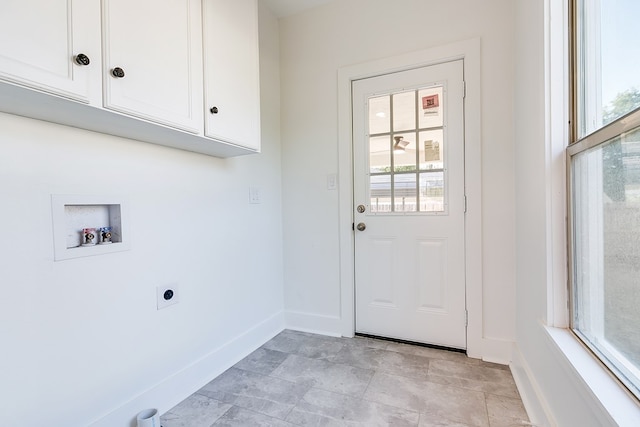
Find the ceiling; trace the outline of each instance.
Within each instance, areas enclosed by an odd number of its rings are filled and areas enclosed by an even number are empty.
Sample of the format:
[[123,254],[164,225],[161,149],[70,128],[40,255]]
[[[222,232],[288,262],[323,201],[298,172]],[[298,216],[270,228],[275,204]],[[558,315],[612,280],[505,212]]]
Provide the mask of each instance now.
[[317,6],[331,2],[332,0],[259,0],[268,6],[278,18],[286,17]]

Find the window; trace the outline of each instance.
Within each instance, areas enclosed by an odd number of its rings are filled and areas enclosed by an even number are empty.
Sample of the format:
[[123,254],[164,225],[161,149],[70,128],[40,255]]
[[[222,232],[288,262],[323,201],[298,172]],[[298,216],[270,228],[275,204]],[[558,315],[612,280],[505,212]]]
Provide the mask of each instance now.
[[432,213],[441,213],[445,211],[445,149],[444,145],[445,129],[442,107],[444,88],[441,84],[428,87],[399,92],[381,96],[377,95],[368,99],[369,123],[369,151],[370,183],[369,183],[371,211],[377,213],[407,213],[411,212]]
[[640,3],[636,0],[572,0],[573,140],[568,149],[570,234],[571,328],[636,396],[640,396],[640,31],[635,19],[640,15]]

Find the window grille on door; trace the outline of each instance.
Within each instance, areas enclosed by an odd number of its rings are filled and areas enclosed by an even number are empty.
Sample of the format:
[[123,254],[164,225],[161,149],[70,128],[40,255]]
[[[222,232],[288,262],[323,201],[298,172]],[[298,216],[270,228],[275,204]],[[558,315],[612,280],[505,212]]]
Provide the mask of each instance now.
[[369,148],[369,181],[370,213],[445,213],[447,204],[446,200],[445,125],[443,107],[443,84],[420,89],[370,96],[367,101],[369,130],[368,136]]

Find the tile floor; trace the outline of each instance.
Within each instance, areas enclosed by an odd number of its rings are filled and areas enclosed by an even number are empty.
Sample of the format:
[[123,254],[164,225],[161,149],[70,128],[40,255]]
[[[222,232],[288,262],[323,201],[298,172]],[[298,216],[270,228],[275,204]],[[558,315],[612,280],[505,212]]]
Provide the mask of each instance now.
[[161,417],[163,427],[256,426],[337,426],[500,427],[529,425],[527,416],[508,367],[467,358],[464,354],[367,338],[336,338],[285,330]]

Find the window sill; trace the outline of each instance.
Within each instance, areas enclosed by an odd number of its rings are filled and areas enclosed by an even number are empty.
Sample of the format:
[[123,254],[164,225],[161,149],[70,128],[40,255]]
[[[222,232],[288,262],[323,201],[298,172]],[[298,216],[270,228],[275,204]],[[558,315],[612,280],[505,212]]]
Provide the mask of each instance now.
[[640,426],[640,406],[637,401],[612,375],[593,355],[569,330],[544,326],[550,339],[564,356],[575,372],[587,387],[592,396],[600,405],[603,411],[619,426]]

